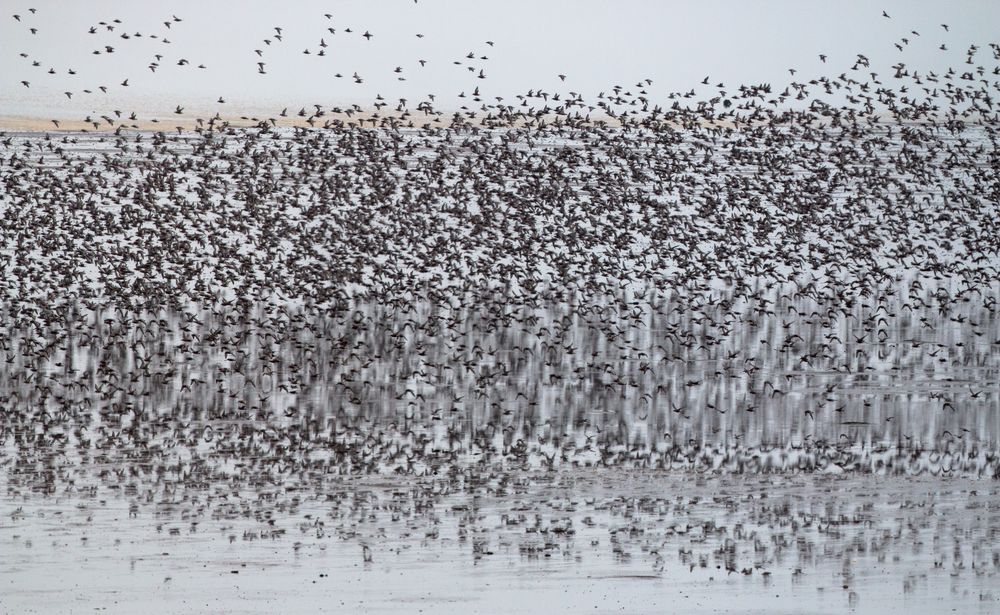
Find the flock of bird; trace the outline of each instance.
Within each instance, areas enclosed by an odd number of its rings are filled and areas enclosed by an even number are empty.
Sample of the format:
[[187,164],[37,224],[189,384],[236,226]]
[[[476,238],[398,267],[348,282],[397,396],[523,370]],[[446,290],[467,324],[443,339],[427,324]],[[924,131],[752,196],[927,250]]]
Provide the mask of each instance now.
[[[172,45],[169,35],[172,27],[184,21],[175,14],[162,22],[162,29],[156,33],[143,34],[140,30],[129,31],[121,18],[100,21],[86,28],[85,32],[96,40],[97,44],[90,54],[96,56],[105,56],[116,53],[130,52],[136,54],[141,52],[123,46],[151,40],[160,45]],[[300,53],[319,58],[327,57],[327,37],[356,35],[370,42],[375,35],[367,30],[360,34],[348,26],[340,28],[328,24],[315,45],[306,48]],[[268,51],[284,44],[284,27],[274,26],[273,31],[260,41],[260,47],[252,50],[257,74],[268,75]],[[489,57],[481,53],[470,51],[460,59],[451,60],[452,65],[464,68],[478,79],[486,79],[485,64]],[[61,69],[51,66],[47,68],[32,52],[22,51],[17,55],[33,69],[38,69],[50,77],[69,76],[80,78],[78,71],[72,67]],[[114,94],[116,90],[129,87],[129,77],[125,77],[117,86],[105,84],[63,91],[69,101],[76,95],[94,96]],[[82,122],[97,129],[116,126],[123,117],[122,110],[115,110],[114,115],[102,114],[96,120],[89,115]],[[147,68],[153,74],[164,67],[168,48],[157,47],[151,55]],[[38,10],[31,8],[28,15],[13,14],[13,20],[23,24],[34,37],[40,30],[32,25]],[[179,56],[168,61],[178,67],[196,66],[189,58]],[[138,124],[125,123],[138,121],[137,112],[133,111],[124,116],[123,126],[138,128]],[[351,115],[362,110],[356,104],[348,108],[334,109],[333,113]],[[398,65],[391,71],[397,81],[406,81],[404,66]],[[354,84],[361,84],[365,82],[363,77],[355,70],[349,77]],[[379,95],[373,107],[380,109],[387,104]],[[413,66],[425,67],[429,61],[425,59],[417,59]],[[33,81],[23,78],[19,83],[25,88],[30,88]],[[333,14],[324,13],[325,23],[332,24]],[[52,124],[59,130],[62,126],[60,119],[51,119]],[[346,78],[342,72],[335,72],[332,76],[336,79]],[[183,115],[183,106],[177,105],[174,114]],[[148,121],[153,124],[161,123],[161,118],[151,117]],[[227,103],[224,96],[219,96],[216,102],[220,105]],[[206,63],[198,62],[197,69],[207,69]],[[496,44],[489,39],[484,44],[490,48]],[[318,110],[310,119],[325,115]],[[425,34],[415,33],[417,39],[423,39]],[[429,95],[429,100],[434,101],[434,95]],[[558,75],[564,81],[566,75]],[[478,98],[478,87],[474,96]]]
[[[973,64],[977,47],[970,47],[967,72],[922,73],[897,64],[893,87],[865,74],[869,59],[860,55],[848,74],[791,84],[776,96],[768,83],[702,101],[680,93],[668,109],[650,105],[648,79],[629,89],[616,86],[593,107],[577,96],[528,90],[519,106],[488,104],[447,117],[425,100],[412,112],[403,100],[384,116],[382,97],[354,123],[319,105],[299,111],[311,127],[283,126],[273,117],[242,128],[212,116],[185,133],[130,131],[3,136],[4,299],[4,436],[38,452],[50,445],[132,451],[135,447],[193,445],[203,431],[240,450],[250,425],[274,428],[274,434],[252,444],[270,452],[289,436],[327,451],[339,467],[412,470],[414,456],[528,455],[547,466],[567,463],[841,468],[893,466],[894,458],[958,454],[954,468],[994,472],[999,423],[996,386],[997,201],[992,70]],[[817,90],[846,97],[840,105],[815,98]],[[784,108],[788,99],[812,100],[805,109]]]
[[[467,469],[556,471],[576,467],[668,468],[704,472],[844,472],[991,476],[1000,474],[1000,319],[1000,194],[996,109],[1000,46],[969,47],[965,67],[934,73],[898,63],[881,79],[861,54],[845,72],[781,86],[719,84],[711,97],[671,92],[667,106],[656,105],[650,80],[610,88],[591,103],[578,94],[528,90],[509,105],[476,87],[455,112],[377,97],[371,109],[317,105],[239,124],[221,116],[198,118],[193,129],[139,131],[137,112],[112,111],[88,122],[94,130],[0,134],[0,469],[7,484],[53,494],[94,481],[124,489],[198,488],[220,482],[259,485],[360,473],[463,477]],[[253,52],[264,74],[268,48],[283,42],[280,26]],[[87,29],[133,39],[113,20]],[[323,37],[303,54],[324,56]],[[329,36],[353,33],[330,25]]]

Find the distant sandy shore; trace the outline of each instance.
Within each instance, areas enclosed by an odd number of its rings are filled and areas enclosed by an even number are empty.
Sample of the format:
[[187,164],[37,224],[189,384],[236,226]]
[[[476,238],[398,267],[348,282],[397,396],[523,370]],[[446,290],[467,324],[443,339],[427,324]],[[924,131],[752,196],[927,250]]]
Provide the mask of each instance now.
[[[156,131],[174,131],[179,127],[185,130],[192,130],[199,126],[199,116],[164,117],[144,118],[133,121],[125,117],[117,118],[112,117],[113,123],[101,118],[95,118],[97,125],[78,119],[59,119],[57,125],[53,120],[26,116],[0,116],[0,130],[19,132],[113,132],[120,127],[131,130]],[[295,126],[308,127],[307,118],[289,114],[288,117],[266,116],[226,116],[218,119],[217,123],[225,122],[233,126],[254,126],[273,118],[278,126],[286,127]],[[327,113],[322,118],[315,119],[314,126],[321,127],[325,121],[338,121],[356,125],[361,119],[370,127],[372,118],[376,120],[393,117],[398,120],[398,116],[362,114],[355,113],[350,116],[343,113]],[[413,121],[414,125],[419,126],[426,122],[422,115],[409,118],[405,122]],[[203,125],[207,125],[209,115],[201,118]]]
[[[128,130],[159,131],[194,130],[200,125],[206,127],[211,114],[200,116],[192,113],[178,116],[163,115],[131,120],[124,116],[120,118],[104,116],[94,118],[95,122],[87,122],[81,119],[58,119],[58,125],[51,119],[37,117],[0,114],[0,131],[21,132],[113,132],[120,127]],[[450,110],[439,116],[440,122],[434,123],[435,117],[426,115],[422,112],[411,110],[409,116],[402,118],[398,112],[388,113],[365,110],[351,113],[325,111],[323,116],[314,120],[311,126],[307,117],[291,111],[284,117],[274,114],[240,115],[222,116],[216,120],[217,125],[224,122],[231,126],[249,127],[272,121],[279,127],[322,127],[327,122],[335,122],[367,128],[377,127],[390,118],[400,126],[419,128],[428,123],[441,128],[448,127],[455,112]],[[737,128],[742,126],[730,120],[715,120],[710,122],[701,120],[700,125],[721,128]],[[591,114],[590,121],[595,124],[602,122],[608,126],[620,126],[620,120],[609,116]],[[891,118],[883,117],[883,125],[895,125]],[[927,121],[906,123],[910,125],[928,125]],[[553,115],[545,119],[550,125],[558,116]],[[485,117],[478,115],[472,124],[480,123]]]

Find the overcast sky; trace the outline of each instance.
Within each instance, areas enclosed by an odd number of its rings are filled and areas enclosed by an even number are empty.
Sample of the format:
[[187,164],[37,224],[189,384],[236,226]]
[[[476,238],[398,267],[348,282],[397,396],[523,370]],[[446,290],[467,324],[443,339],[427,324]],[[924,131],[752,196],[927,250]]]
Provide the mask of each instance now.
[[[859,52],[871,57],[873,70],[882,70],[900,60],[922,71],[962,65],[968,44],[985,45],[1000,39],[1000,2],[985,0],[842,2],[795,0],[600,1],[476,0],[263,1],[177,0],[168,3],[118,0],[5,0],[0,18],[0,116],[73,118],[119,110],[161,115],[182,104],[186,113],[273,113],[285,106],[369,104],[377,93],[393,102],[405,96],[412,106],[433,92],[441,108],[454,109],[463,102],[457,95],[479,87],[482,95],[510,98],[531,88],[582,93],[588,98],[618,83],[628,87],[645,78],[655,81],[648,89],[654,100],[666,99],[666,92],[696,87],[706,75],[729,86],[766,81],[782,86],[793,79],[786,69],[797,68],[796,81],[847,70]],[[978,56],[988,66],[996,65],[988,48]],[[904,36],[911,40],[902,53],[893,46]],[[147,67],[161,54],[155,74]],[[266,74],[258,74],[257,61],[264,61]],[[282,41],[276,39],[274,26],[282,27]],[[98,24],[103,21],[114,25],[114,32]],[[364,81],[358,85],[351,76],[356,72]],[[817,57],[822,53],[829,57],[826,66]]]

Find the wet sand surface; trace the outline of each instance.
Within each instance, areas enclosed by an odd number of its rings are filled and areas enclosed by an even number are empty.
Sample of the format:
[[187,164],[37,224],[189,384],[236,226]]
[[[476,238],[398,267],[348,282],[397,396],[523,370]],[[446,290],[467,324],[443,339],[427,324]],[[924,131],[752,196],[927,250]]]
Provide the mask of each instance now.
[[555,612],[745,612],[832,613],[848,611],[893,613],[994,612],[998,607],[1000,489],[991,481],[952,480],[943,489],[938,479],[917,477],[719,476],[609,470],[467,477],[465,489],[455,490],[452,481],[346,478],[314,492],[289,491],[279,486],[240,496],[223,486],[154,496],[149,504],[130,511],[128,500],[117,495],[4,498],[0,545],[7,555],[0,571],[0,608],[9,613],[131,612],[178,613],[193,609],[233,612],[444,612],[493,613],[532,611],[542,602]]

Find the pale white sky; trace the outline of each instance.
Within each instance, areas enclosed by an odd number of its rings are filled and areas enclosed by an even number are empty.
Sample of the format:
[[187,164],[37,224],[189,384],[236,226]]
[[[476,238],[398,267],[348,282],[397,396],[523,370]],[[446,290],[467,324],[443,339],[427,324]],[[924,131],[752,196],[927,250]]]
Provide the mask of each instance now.
[[[411,107],[434,92],[440,108],[453,109],[466,102],[456,96],[479,87],[482,95],[510,98],[531,88],[583,93],[587,99],[617,83],[630,88],[639,79],[654,79],[648,90],[653,100],[664,101],[668,91],[695,88],[706,75],[729,86],[766,81],[781,87],[792,79],[786,69],[797,68],[796,81],[847,70],[859,52],[872,58],[872,69],[886,76],[898,60],[922,71],[962,65],[969,43],[982,46],[978,60],[991,68],[996,63],[986,45],[999,39],[1000,2],[985,0],[887,0],[882,2],[785,0],[750,2],[736,0],[646,1],[463,0],[291,1],[174,0],[170,3],[117,0],[5,0],[0,18],[0,116],[71,118],[118,109],[143,115],[168,113],[179,104],[189,113],[272,114],[286,106],[369,104],[378,93],[390,101],[408,97]],[[156,53],[163,55],[155,74],[147,68]],[[904,36],[911,40],[902,53],[892,45]],[[120,19],[111,33],[97,23]],[[266,75],[257,74],[257,61],[265,61]],[[276,41],[274,26],[283,28],[283,41]],[[321,37],[326,42],[325,57],[318,57]],[[360,86],[350,77],[356,72],[365,80]],[[829,57],[825,67],[817,57],[821,52]],[[366,30],[374,34],[370,41],[360,37]],[[121,33],[144,35],[122,40]]]

